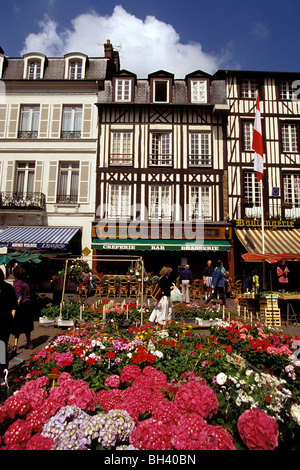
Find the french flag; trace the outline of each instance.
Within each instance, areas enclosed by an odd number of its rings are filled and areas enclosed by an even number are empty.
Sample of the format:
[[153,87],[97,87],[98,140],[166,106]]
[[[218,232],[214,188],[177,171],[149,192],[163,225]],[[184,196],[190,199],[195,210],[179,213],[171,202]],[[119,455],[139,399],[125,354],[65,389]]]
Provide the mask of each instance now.
[[254,124],[253,135],[252,148],[255,152],[254,163],[254,169],[257,173],[257,181],[261,181],[263,177],[264,172],[263,161],[263,145],[262,132],[261,119],[259,99],[259,94],[257,94],[256,107],[255,119]]

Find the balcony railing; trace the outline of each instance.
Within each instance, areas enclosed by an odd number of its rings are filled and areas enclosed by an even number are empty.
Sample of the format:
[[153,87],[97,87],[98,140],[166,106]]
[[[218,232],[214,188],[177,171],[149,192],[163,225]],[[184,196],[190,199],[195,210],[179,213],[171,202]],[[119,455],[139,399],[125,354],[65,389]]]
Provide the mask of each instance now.
[[81,131],[67,131],[63,130],[61,133],[61,138],[68,139],[72,139],[81,138]]
[[189,166],[192,167],[211,167],[212,165],[212,156],[210,155],[189,155]]
[[18,138],[23,139],[34,139],[38,138],[38,131],[19,131],[18,134]]
[[168,167],[172,166],[172,155],[167,154],[163,155],[154,154],[150,154],[149,157],[149,166],[168,166]]
[[0,192],[0,209],[11,209],[16,210],[20,209],[25,210],[45,210],[45,194],[36,192],[32,193],[8,192]]
[[76,194],[72,195],[61,194],[57,195],[56,202],[59,203],[70,204],[74,204],[78,202],[78,195]]
[[124,166],[131,166],[133,163],[133,155],[131,154],[110,154],[109,164],[112,166],[119,166],[117,165]]
[[[279,203],[277,204],[269,204],[264,207],[264,211],[265,217],[272,219],[300,219],[300,207],[296,207],[299,205],[292,204],[288,205]],[[260,205],[254,204],[244,205],[244,216],[250,218],[261,218],[261,209]]]

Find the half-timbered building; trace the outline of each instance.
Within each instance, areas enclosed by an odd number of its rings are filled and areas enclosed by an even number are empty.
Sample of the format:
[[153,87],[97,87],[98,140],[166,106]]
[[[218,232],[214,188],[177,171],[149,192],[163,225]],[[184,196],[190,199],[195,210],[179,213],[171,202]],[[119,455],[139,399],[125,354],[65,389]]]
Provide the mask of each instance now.
[[[238,71],[218,71],[214,76],[226,80],[226,96],[229,109],[226,140],[227,144],[228,192],[228,215],[235,228],[234,233],[237,274],[242,274],[240,259],[240,252],[262,253],[262,244],[261,211],[264,210],[264,229],[265,253],[300,253],[300,148],[299,141],[300,109],[299,82],[300,74],[278,72]],[[254,153],[252,149],[252,140],[257,93],[259,94],[264,154],[264,169],[262,199],[261,204],[261,190],[254,171]]]
[[[163,264],[170,264],[177,273],[178,266],[188,263],[196,276],[201,277],[208,258],[214,261],[221,259],[233,275],[233,248],[231,242],[231,227],[228,223],[226,138],[228,109],[224,79],[216,79],[198,70],[181,79],[175,79],[172,73],[162,70],[152,73],[145,79],[137,79],[134,73],[122,70],[110,80],[105,80],[104,89],[99,91],[98,98],[99,122],[99,154],[97,164],[97,212],[93,232],[92,247],[96,255],[117,256],[124,253],[143,256],[146,270],[157,273]],[[115,270],[117,263],[102,263],[96,267],[101,271],[108,269]]]

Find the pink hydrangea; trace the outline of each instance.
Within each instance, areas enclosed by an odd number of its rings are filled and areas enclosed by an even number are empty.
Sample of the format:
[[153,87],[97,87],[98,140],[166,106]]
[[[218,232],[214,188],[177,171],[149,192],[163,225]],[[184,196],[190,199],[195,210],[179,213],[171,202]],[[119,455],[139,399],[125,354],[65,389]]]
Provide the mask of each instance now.
[[134,446],[135,449],[144,450],[172,450],[170,427],[167,425],[153,418],[149,419],[144,421],[139,422],[137,426],[134,430],[129,439],[130,443]]
[[224,428],[221,426],[206,425],[203,429],[200,437],[194,450],[236,450],[235,445],[234,447],[233,439],[230,433]]
[[29,410],[31,407],[29,399],[21,394],[22,393],[17,393],[8,398],[5,402],[4,407],[6,412],[9,417],[13,419],[17,416],[22,416],[26,414]]
[[70,386],[69,391],[69,395],[67,399],[67,405],[74,405],[85,411],[94,411],[96,404],[96,395],[94,391],[90,389],[86,383],[83,380],[79,379],[74,381]]
[[30,439],[32,432],[32,427],[24,420],[18,419],[11,424],[7,430],[4,438],[6,445],[21,445],[25,443]]
[[0,424],[4,422],[7,418],[7,412],[5,406],[0,404]]
[[126,365],[123,369],[120,374],[120,380],[122,383],[126,383],[133,382],[141,373],[141,369],[136,365]]
[[35,434],[30,438],[25,447],[25,450],[51,450],[54,444],[53,439],[49,437],[45,437],[40,434]]
[[275,420],[264,411],[256,408],[254,408],[245,411],[240,417],[238,421],[238,430],[243,441],[250,450],[274,450],[278,445],[278,439],[279,435],[278,426]]
[[122,397],[124,393],[124,390],[116,389],[112,389],[110,390],[100,390],[96,395],[96,403],[100,406],[107,412],[113,409],[119,409],[118,407],[119,405],[122,401]]
[[171,402],[165,400],[161,400],[153,410],[152,415],[152,417],[156,419],[156,420],[160,419],[164,424],[171,425],[177,424],[181,416],[181,412],[178,409],[174,404],[175,403]]
[[190,413],[179,416],[180,418],[175,426],[172,426],[172,444],[175,449],[180,450],[195,450],[197,441],[198,441],[202,431],[207,425],[206,421],[202,417],[195,413]]
[[109,377],[104,381],[104,385],[111,388],[119,388],[120,384],[120,377],[117,375],[113,375]]
[[214,391],[208,386],[196,381],[192,380],[181,386],[176,394],[174,402],[178,409],[185,413],[197,413],[204,418],[210,417],[218,411],[218,400],[216,395]]

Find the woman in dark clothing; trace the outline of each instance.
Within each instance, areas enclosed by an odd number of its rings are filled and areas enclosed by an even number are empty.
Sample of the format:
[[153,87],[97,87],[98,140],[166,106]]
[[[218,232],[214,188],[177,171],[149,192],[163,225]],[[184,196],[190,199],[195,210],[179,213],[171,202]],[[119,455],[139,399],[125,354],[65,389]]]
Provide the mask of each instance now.
[[17,298],[13,286],[4,281],[4,274],[1,268],[0,270],[0,342],[1,351],[0,360],[0,366],[4,369],[8,369],[8,356],[7,352],[9,337],[12,332],[13,323],[13,319],[15,315],[17,307]]
[[157,303],[149,318],[149,322],[156,322],[165,325],[168,321],[172,320],[173,309],[172,308],[172,304],[170,300],[170,292],[174,287],[172,284],[172,280],[170,277],[171,271],[172,273],[172,268],[164,266],[161,270],[159,274],[160,274],[160,278],[158,282],[160,287],[162,290],[162,297]]
[[31,349],[33,348],[31,341],[31,332],[33,329],[33,325],[32,304],[30,294],[30,289],[28,284],[26,281],[26,274],[25,270],[21,267],[17,266],[13,272],[15,279],[14,287],[18,302],[18,306],[15,318],[14,331],[15,339],[14,343],[16,347],[20,333],[25,333],[27,341],[27,347]]

